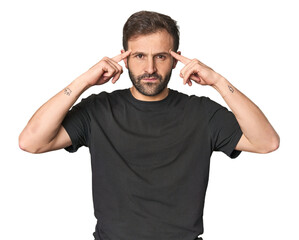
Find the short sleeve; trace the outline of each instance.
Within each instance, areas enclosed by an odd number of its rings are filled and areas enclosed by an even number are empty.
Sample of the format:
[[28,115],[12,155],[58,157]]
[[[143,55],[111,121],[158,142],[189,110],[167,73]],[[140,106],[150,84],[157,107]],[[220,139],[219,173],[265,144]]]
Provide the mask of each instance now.
[[89,144],[90,128],[90,117],[88,109],[89,109],[90,102],[88,98],[87,99],[83,99],[80,103],[72,107],[72,108],[67,114],[62,123],[62,125],[65,129],[70,137],[72,144],[71,146],[64,148],[69,152],[75,152],[82,146],[88,146]]
[[241,151],[234,150],[239,141],[242,135],[241,129],[233,113],[226,108],[215,102],[207,98],[206,107],[208,113],[209,119],[208,125],[210,131],[213,148],[214,151],[221,151],[231,158],[237,158],[241,152]]

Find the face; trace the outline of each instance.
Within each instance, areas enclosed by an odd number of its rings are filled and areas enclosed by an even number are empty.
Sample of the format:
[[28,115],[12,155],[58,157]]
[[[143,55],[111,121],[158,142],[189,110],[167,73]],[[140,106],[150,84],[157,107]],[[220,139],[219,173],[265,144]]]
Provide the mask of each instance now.
[[169,81],[171,76],[172,70],[175,66],[177,62],[172,57],[168,51],[173,48],[173,39],[167,31],[163,30],[152,34],[139,36],[128,41],[128,49],[132,49],[131,55],[126,59],[125,64],[129,71],[129,75],[134,86],[138,91],[140,93],[146,96],[156,96],[165,90]]

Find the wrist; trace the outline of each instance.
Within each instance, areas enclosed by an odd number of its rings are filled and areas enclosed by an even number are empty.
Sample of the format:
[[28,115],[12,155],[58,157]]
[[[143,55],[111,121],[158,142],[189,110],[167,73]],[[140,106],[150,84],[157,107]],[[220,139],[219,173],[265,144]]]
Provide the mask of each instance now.
[[75,79],[74,81],[76,84],[80,89],[84,89],[84,91],[88,89],[94,85],[94,84],[91,83],[91,79],[95,78],[94,77],[94,76],[93,72],[89,71],[87,71],[85,72]]
[[217,91],[221,90],[222,87],[223,89],[224,84],[225,86],[228,81],[227,82],[227,78],[226,80],[223,76],[219,76],[217,79],[211,86],[217,90]]
[[230,94],[234,92],[235,90],[231,83],[225,78],[224,77],[220,77],[216,83],[212,85],[213,88],[217,90],[222,97],[225,98],[226,95],[230,93]]
[[68,87],[75,95],[80,95],[85,91],[91,87],[87,80],[89,78],[86,75],[86,73],[83,73],[83,74],[76,78]]

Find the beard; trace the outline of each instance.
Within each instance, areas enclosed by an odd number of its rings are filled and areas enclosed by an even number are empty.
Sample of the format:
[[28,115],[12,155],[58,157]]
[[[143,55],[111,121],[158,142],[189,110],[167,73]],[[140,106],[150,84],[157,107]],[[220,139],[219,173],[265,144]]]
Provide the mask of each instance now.
[[[146,96],[155,96],[162,92],[167,86],[172,74],[172,68],[170,71],[164,78],[160,75],[156,73],[150,74],[146,73],[138,76],[136,76],[131,72],[129,68],[128,67],[129,76],[134,87],[142,94]],[[141,80],[145,78],[155,78],[159,81],[151,82],[142,82]]]

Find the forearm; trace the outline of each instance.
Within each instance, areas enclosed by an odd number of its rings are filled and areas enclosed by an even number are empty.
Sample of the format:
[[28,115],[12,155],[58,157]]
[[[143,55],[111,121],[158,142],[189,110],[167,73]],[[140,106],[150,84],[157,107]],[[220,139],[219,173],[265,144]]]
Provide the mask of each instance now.
[[232,84],[219,74],[212,69],[196,59],[192,60],[170,50],[171,55],[177,60],[182,62],[186,66],[181,70],[180,75],[183,79],[184,83],[188,83],[191,87],[192,83],[191,80],[202,85],[207,85],[212,86],[220,93],[234,114],[241,128],[243,135],[236,147],[237,150],[251,151],[254,152],[265,153],[273,151],[277,149],[279,145],[279,137],[263,113],[252,101],[239,91]]
[[268,152],[274,150],[279,143],[279,137],[278,135],[266,117],[260,109],[248,98],[236,88],[227,80],[225,78],[221,77],[213,87],[219,92],[234,114],[239,124],[244,135],[253,147],[257,152]]
[[73,105],[82,93],[90,87],[96,85],[101,85],[107,83],[112,78],[112,82],[115,83],[119,78],[123,71],[121,66],[118,63],[126,58],[130,55],[131,51],[122,52],[122,53],[112,58],[105,57],[86,72],[81,75],[68,86],[53,97],[41,107],[37,111],[30,120],[25,128],[19,136],[19,142],[20,148],[26,151],[35,153],[56,150],[66,146],[66,145],[70,144],[71,140],[68,135],[61,126],[62,122],[71,106]]
[[76,79],[69,85],[64,89],[58,93],[39,108],[29,121],[28,123],[20,135],[19,140],[21,147],[33,151],[49,143],[54,139],[58,132],[61,126],[61,124],[68,111],[73,105],[79,97],[88,87],[85,80],[87,73],[84,73]]

